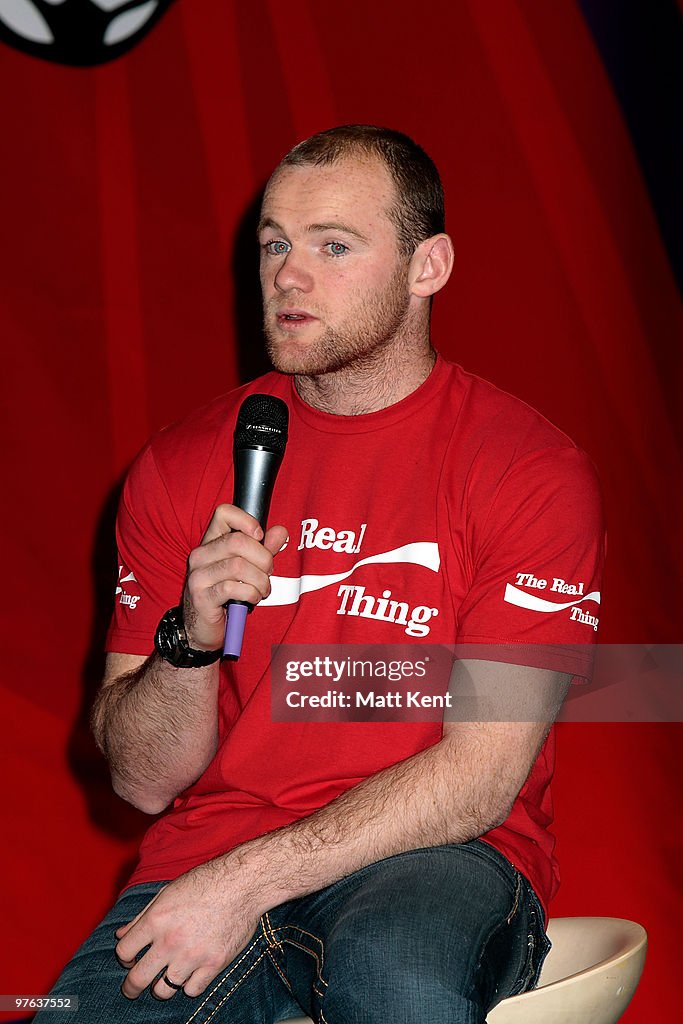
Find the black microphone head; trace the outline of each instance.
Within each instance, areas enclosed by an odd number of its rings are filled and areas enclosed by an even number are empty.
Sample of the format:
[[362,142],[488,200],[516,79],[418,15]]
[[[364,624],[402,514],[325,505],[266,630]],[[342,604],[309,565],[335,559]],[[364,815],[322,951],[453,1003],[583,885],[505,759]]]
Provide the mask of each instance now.
[[234,436],[234,447],[235,451],[252,448],[261,448],[280,456],[284,455],[285,448],[288,437],[288,408],[285,402],[275,396],[260,394],[254,394],[247,397],[242,404],[239,411]]

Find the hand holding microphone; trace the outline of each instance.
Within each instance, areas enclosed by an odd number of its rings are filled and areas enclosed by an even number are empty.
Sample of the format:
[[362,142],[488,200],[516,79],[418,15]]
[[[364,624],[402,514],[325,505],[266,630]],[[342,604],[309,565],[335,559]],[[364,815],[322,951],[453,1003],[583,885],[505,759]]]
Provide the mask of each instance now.
[[[251,395],[241,405],[234,436],[234,496],[232,505],[222,505],[217,508],[199,547],[191,551],[184,603],[185,626],[191,645],[209,650],[223,645],[226,656],[239,657],[246,618],[249,609],[270,593],[269,575],[272,570],[273,557],[282,547],[287,538],[287,530],[279,525],[265,532],[270,500],[287,441],[288,410],[286,404],[273,396]],[[227,621],[223,608],[228,607]]]
[[[234,438],[233,454],[234,464],[234,491],[233,504],[256,518],[264,531],[275,481],[283,458],[288,435],[288,409],[285,403],[276,397],[256,394],[246,399],[239,412]],[[247,602],[230,600],[227,613],[224,648],[224,656],[240,657],[246,618],[250,606]]]

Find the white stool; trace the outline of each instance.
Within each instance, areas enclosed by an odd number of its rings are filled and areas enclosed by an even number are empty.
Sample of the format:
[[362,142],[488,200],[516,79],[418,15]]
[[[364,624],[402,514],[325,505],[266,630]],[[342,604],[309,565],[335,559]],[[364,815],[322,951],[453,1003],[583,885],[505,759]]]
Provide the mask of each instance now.
[[[635,922],[614,918],[583,917],[550,919],[547,932],[553,945],[543,966],[538,987],[532,991],[503,1000],[487,1015],[487,1024],[616,1024],[631,1000],[643,970],[647,946],[647,935],[644,928]],[[313,1024],[308,1016],[289,1020],[286,1024]]]
[[635,922],[614,918],[583,917],[550,919],[548,927],[548,934],[553,946],[545,961],[537,989],[502,1001],[487,1015],[487,1024],[600,1024],[615,1024],[626,1009],[637,987],[644,965],[647,946],[647,935],[644,928]]

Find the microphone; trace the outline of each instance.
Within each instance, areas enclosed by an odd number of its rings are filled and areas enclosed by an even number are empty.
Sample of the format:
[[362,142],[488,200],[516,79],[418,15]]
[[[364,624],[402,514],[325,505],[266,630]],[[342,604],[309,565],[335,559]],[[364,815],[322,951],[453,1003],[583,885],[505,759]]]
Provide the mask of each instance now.
[[[234,489],[233,504],[255,517],[265,532],[268,513],[275,481],[283,458],[288,437],[288,408],[285,402],[271,395],[253,394],[246,398],[239,410],[234,436],[233,450],[234,472]],[[240,657],[247,614],[252,606],[246,602],[230,600],[227,604],[227,612],[223,655],[234,658]]]

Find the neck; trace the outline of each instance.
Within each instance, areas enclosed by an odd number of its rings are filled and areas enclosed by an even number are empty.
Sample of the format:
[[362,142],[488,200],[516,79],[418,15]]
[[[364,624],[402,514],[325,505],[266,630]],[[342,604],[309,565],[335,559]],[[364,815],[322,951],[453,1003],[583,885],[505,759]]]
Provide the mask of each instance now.
[[437,357],[426,337],[422,345],[416,348],[415,339],[395,339],[394,344],[373,352],[338,370],[317,376],[295,375],[295,386],[301,398],[309,405],[321,411],[337,415],[350,416],[376,412],[395,404],[416,390],[428,378]]

